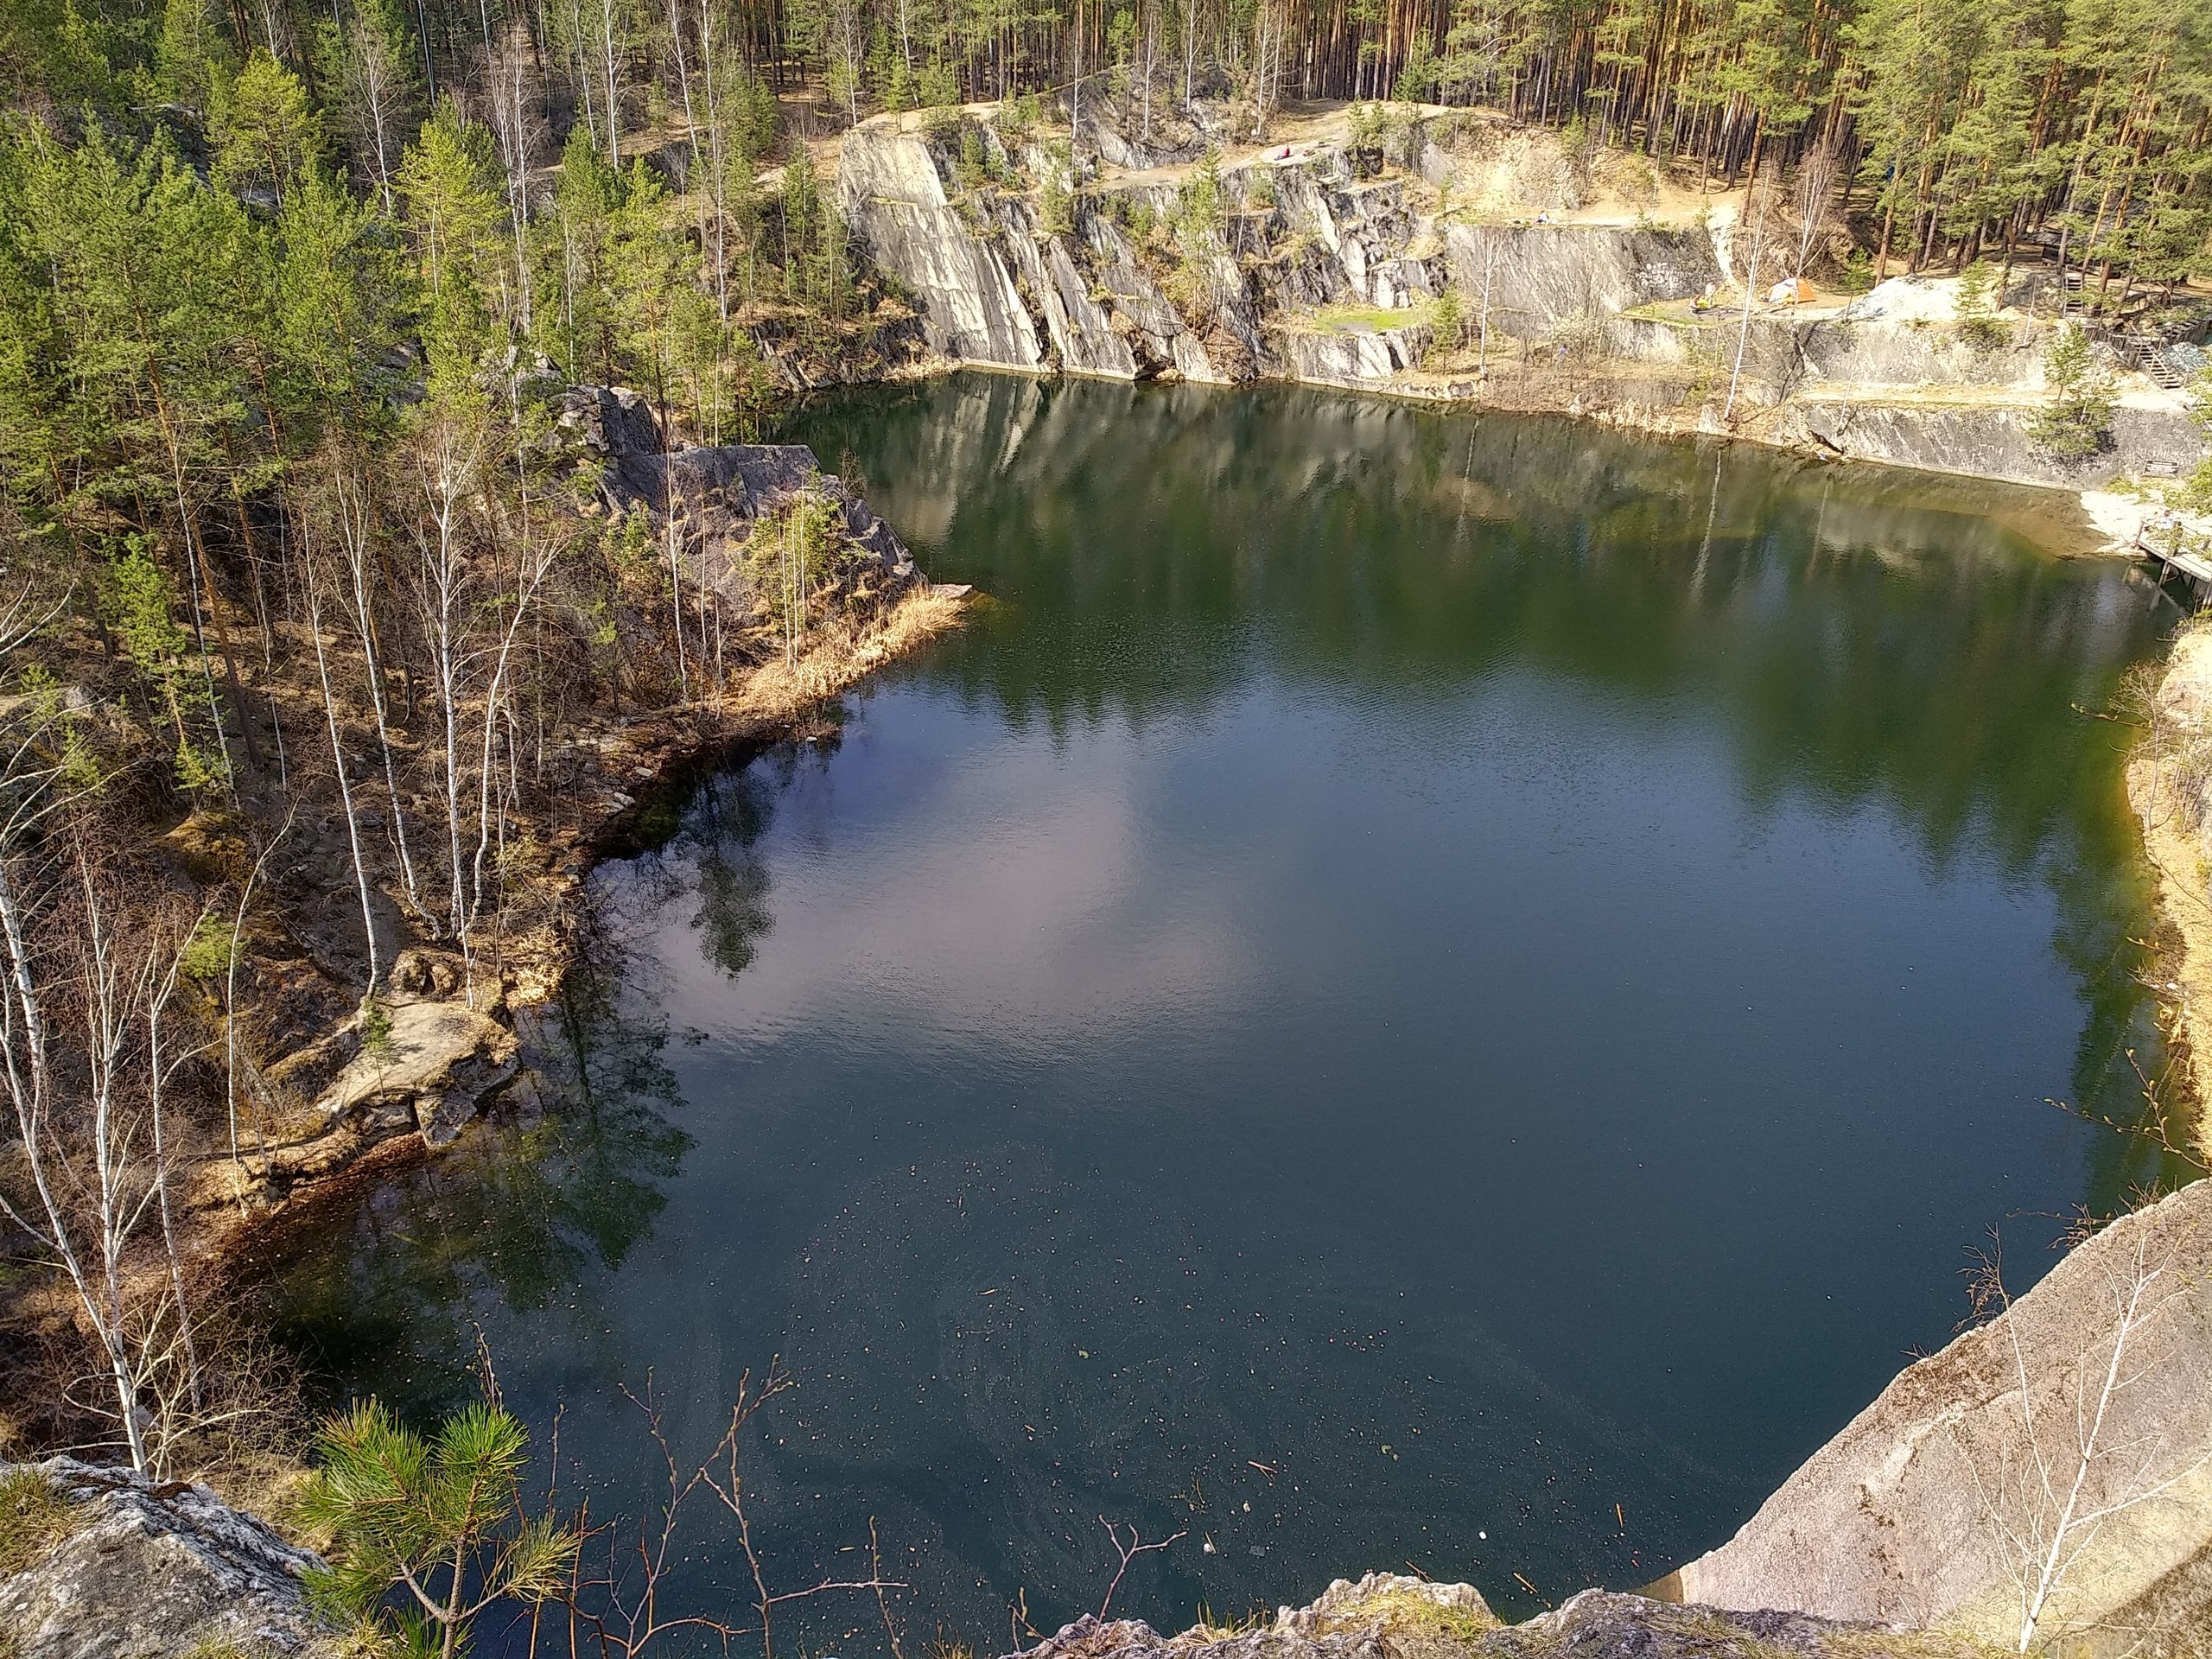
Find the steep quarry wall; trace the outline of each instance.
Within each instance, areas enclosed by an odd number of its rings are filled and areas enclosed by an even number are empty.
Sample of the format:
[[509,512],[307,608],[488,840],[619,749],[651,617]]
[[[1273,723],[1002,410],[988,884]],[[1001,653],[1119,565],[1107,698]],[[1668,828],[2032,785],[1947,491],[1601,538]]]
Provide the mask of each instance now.
[[2157,690],[2146,706],[2147,727],[2131,759],[2126,779],[2130,802],[2143,828],[2145,849],[2156,880],[2168,934],[2158,966],[2165,993],[2170,1047],[2197,1114],[2192,1138],[2200,1149],[2212,1150],[2212,630],[2202,618],[2176,636]]
[[[915,296],[931,347],[957,361],[1019,369],[1045,368],[1133,379],[1166,376],[1222,384],[1294,372],[1268,333],[1282,319],[1314,308],[1351,304],[1388,310],[1435,296],[1449,276],[1434,237],[1422,248],[1402,181],[1359,181],[1341,150],[1287,167],[1260,162],[1221,172],[1215,225],[1201,235],[1173,232],[1181,181],[1133,181],[1076,197],[1065,230],[1048,230],[1035,192],[982,181],[956,186],[960,134],[930,130],[913,117],[876,117],[843,137],[838,181],[841,211],[872,258]],[[973,127],[999,175],[1039,181],[1059,163],[1036,144],[1012,154],[986,122]],[[1389,351],[1360,360],[1387,375]]]
[[1532,225],[1452,224],[1444,233],[1452,281],[1479,308],[1487,291],[1491,330],[1518,339],[1547,340],[1566,318],[1606,319],[1638,307],[1694,296],[1723,277],[1711,234],[1704,229]]
[[1806,397],[1784,405],[1765,437],[1849,458],[2077,490],[2095,488],[2123,473],[2139,474],[2155,467],[2185,474],[2202,450],[2202,439],[2189,414],[2176,407],[2120,405],[2113,410],[2111,448],[2098,454],[2074,461],[2054,456],[2037,443],[2030,429],[2033,409],[2015,404],[1887,401],[1871,393],[1859,397]]
[[[2191,465],[2201,446],[2181,395],[2131,381],[2099,453],[2064,461],[2032,440],[2050,326],[2016,320],[1995,342],[1973,342],[1950,321],[1940,283],[1904,304],[1756,308],[1747,324],[1728,293],[1733,202],[1667,185],[1633,156],[1574,162],[1553,138],[1462,113],[1390,116],[1381,136],[1325,119],[1289,143],[1226,147],[1211,175],[1194,161],[1222,124],[1131,138],[1106,100],[1085,105],[1084,138],[1099,167],[1048,223],[1045,184],[1067,164],[1033,137],[1005,144],[987,107],[931,131],[919,117],[877,117],[844,136],[837,185],[845,218],[874,260],[914,297],[931,348],[951,360],[1021,370],[1223,383],[1276,378],[1519,410],[1557,410],[1663,431],[1724,432],[1826,454],[2077,489]],[[1721,302],[1700,311],[1688,302],[1717,287]]]
[[1982,346],[1962,338],[1955,327],[1941,324],[1825,320],[1804,323],[1767,321],[1761,326],[1765,334],[1780,337],[1770,349],[1794,353],[1794,359],[1777,368],[1778,383],[1791,391],[1806,383],[1830,383],[1904,388],[1928,386],[2005,388],[2037,393],[2045,388],[2041,360],[2049,331],[2035,326],[2020,325],[2004,345]]
[[[1077,196],[1065,232],[1048,232],[1030,191],[955,184],[959,137],[895,115],[865,122],[842,140],[838,184],[842,212],[871,257],[916,298],[931,347],[964,363],[1142,378],[1165,374],[1216,383],[1268,377],[1378,382],[1415,370],[1429,335],[1413,314],[1401,330],[1316,316],[1335,307],[1413,313],[1455,283],[1473,305],[1487,291],[1491,329],[1509,338],[1544,339],[1565,319],[1599,315],[1696,292],[1721,275],[1710,235],[1702,230],[1436,224],[1418,176],[1363,178],[1348,152],[1332,145],[1221,168],[1218,238],[1162,236],[1189,170],[1164,183],[1144,175],[1107,181]],[[1014,156],[980,118],[979,134],[1003,170],[1034,177],[1057,164],[1034,144]],[[1355,344],[1283,344],[1317,333]]]
[[1039,367],[1046,360],[1039,334],[1004,260],[969,227],[956,209],[926,138],[891,130],[851,134],[840,153],[838,187],[847,221],[861,234],[875,263],[896,277],[918,302],[931,348],[957,359],[1021,368]]

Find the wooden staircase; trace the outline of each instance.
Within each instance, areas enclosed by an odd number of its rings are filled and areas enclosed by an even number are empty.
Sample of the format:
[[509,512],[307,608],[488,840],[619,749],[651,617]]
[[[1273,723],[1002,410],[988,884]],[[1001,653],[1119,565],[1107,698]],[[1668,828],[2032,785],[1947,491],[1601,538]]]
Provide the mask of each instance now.
[[2155,384],[2167,390],[2181,390],[2186,378],[2170,358],[2164,341],[2154,336],[2127,335],[2120,342],[2126,359],[2139,368]]

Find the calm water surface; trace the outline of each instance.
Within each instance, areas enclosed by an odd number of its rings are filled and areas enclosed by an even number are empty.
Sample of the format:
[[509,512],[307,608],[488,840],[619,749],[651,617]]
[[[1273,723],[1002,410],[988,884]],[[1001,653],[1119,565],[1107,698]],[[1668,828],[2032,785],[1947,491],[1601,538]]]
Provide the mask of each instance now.
[[[874,1516],[911,1624],[1000,1650],[1017,1595],[1045,1629],[1096,1602],[1114,1564],[1099,1517],[1191,1536],[1131,1573],[1122,1605],[1163,1624],[1305,1598],[1368,1566],[1467,1579],[1516,1614],[1592,1582],[1633,1586],[1725,1538],[1787,1471],[1964,1315],[1967,1252],[1999,1227],[2017,1282],[2043,1272],[2056,1217],[2160,1177],[2139,1148],[2045,1103],[2128,1113],[2158,1051],[2139,972],[2145,893],[2120,790],[2125,728],[2094,718],[2171,617],[2118,565],[2052,559],[2024,538],[2050,499],[1287,389],[1231,393],[965,377],[817,408],[790,435],[860,476],[931,573],[992,595],[968,628],[850,700],[841,741],[772,752],[654,813],[646,851],[601,874],[601,963],[532,1033],[547,1113],[499,1126],[309,1239],[282,1271],[286,1314],[339,1382],[426,1414],[461,1396],[480,1326],[512,1402],[560,1439],[602,1516],[638,1502],[658,1468],[623,1389],[653,1389],[680,1452],[711,1443],[742,1373],[779,1357],[796,1379],[754,1444],[754,1515],[779,1584],[851,1572]],[[729,1607],[743,1572],[702,1510],[681,1592]],[[860,1621],[825,1609],[817,1652]]]

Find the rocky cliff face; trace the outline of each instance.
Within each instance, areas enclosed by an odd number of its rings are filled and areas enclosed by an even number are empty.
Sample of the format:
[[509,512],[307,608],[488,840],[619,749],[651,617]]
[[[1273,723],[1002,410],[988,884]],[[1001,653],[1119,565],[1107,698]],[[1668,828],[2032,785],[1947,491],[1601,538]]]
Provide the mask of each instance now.
[[810,488],[829,499],[835,506],[847,545],[864,560],[880,588],[898,590],[921,580],[911,555],[894,531],[834,474],[823,474],[812,451],[799,445],[691,446],[665,451],[658,423],[643,397],[623,387],[585,386],[570,390],[564,400],[560,428],[581,456],[597,467],[600,500],[616,518],[641,513],[657,545],[673,530],[680,554],[703,582],[734,598],[742,583],[741,555],[759,519]]
[[[253,1656],[255,1659],[335,1659],[357,1650],[307,1610],[300,1577],[318,1561],[199,1487],[154,1488],[130,1478],[58,1459],[41,1467],[69,1489],[79,1510],[75,1529],[23,1570],[0,1581],[0,1649],[14,1659],[175,1659],[175,1656]],[[1372,1573],[1356,1583],[1339,1580],[1309,1606],[1281,1609],[1269,1624],[1231,1630],[1201,1625],[1169,1638],[1140,1620],[1082,1618],[1012,1659],[1980,1659],[1971,1646],[1773,1611],[1733,1613],[1592,1590],[1520,1626],[1502,1625],[1472,1586]]]
[[[2202,1654],[2212,1635],[2212,1181],[2201,1181],[2095,1234],[1999,1317],[1904,1371],[1878,1398],[1784,1484],[1730,1542],[1686,1566],[1664,1586],[1686,1600],[1737,1609],[1787,1606],[1832,1619],[1967,1629],[2011,1646],[2031,1611],[2042,1637],[2062,1652]],[[2048,1572],[2049,1601],[2034,1599]]]
[[[1071,196],[1058,226],[1047,225],[1043,185],[1065,165],[1035,142],[1002,143],[990,111],[963,113],[959,129],[929,131],[918,117],[878,117],[844,136],[838,185],[844,215],[873,259],[914,296],[931,348],[957,361],[1027,371],[1221,383],[1279,378],[1512,408],[1595,414],[1655,429],[1725,431],[1822,454],[2081,489],[2122,474],[2192,461],[2201,442],[2179,397],[2144,385],[2126,396],[2104,452],[2077,461],[2057,460],[2030,442],[2026,422],[2041,398],[2045,327],[2022,322],[2006,342],[1977,346],[1948,324],[1908,314],[1758,312],[1746,330],[1729,309],[1695,314],[1683,302],[1732,278],[1731,203],[1692,223],[1574,215],[1587,181],[1536,137],[1443,114],[1406,118],[1377,148],[1336,129],[1301,143],[1236,149],[1210,179],[1193,165],[1207,134],[1194,130],[1141,143],[1097,105],[1086,105],[1084,137],[1104,169]],[[1435,301],[1450,291],[1464,328],[1488,338],[1478,365],[1438,347]]]
[[[1076,197],[1065,230],[1048,230],[1032,192],[982,183],[955,188],[957,137],[925,130],[913,118],[877,117],[845,136],[838,176],[842,212],[874,259],[917,297],[931,346],[961,361],[1022,369],[1052,369],[1133,379],[1166,375],[1218,384],[1294,372],[1299,358],[1274,338],[1306,311],[1339,304],[1394,309],[1440,293],[1450,265],[1439,238],[1421,232],[1404,180],[1361,180],[1342,149],[1326,149],[1291,162],[1255,162],[1220,173],[1217,232],[1185,238],[1171,250],[1162,228],[1179,209],[1179,184],[1137,178]],[[976,130],[1000,176],[1039,176],[1059,164],[1034,144],[1014,156],[984,123]]]
[[838,188],[847,223],[862,236],[877,264],[895,276],[919,303],[925,337],[932,349],[957,359],[1021,368],[1038,368],[1046,361],[1036,327],[1003,257],[964,220],[944,186],[947,173],[925,135],[905,130],[896,118],[879,118],[848,137],[840,154]]
[[2145,711],[2152,724],[2135,748],[2126,775],[2130,802],[2143,829],[2146,854],[2156,877],[2164,916],[2174,936],[2158,964],[2180,1065],[2197,1114],[2192,1138],[2199,1147],[2212,1147],[2212,633],[2201,618],[2176,636],[2159,684]]
[[1444,233],[1452,281],[1478,308],[1486,289],[1491,296],[1490,323],[1492,333],[1516,340],[1541,340],[1553,337],[1564,320],[1586,318],[1604,321],[1635,308],[1694,296],[1723,277],[1713,238],[1706,230],[1610,226],[1476,225],[1452,223]]
[[[1379,379],[1414,366],[1425,328],[1379,348],[1337,352],[1284,346],[1315,326],[1311,314],[1334,307],[1409,311],[1454,283],[1469,297],[1491,293],[1491,327],[1505,337],[1541,339],[1567,317],[1599,315],[1697,292],[1721,272],[1706,231],[1440,223],[1434,188],[1414,172],[1367,178],[1360,158],[1338,144],[1298,147],[1289,157],[1261,156],[1221,170],[1218,242],[1188,236],[1173,251],[1152,231],[1176,212],[1188,166],[1166,182],[1144,175],[1108,181],[1076,196],[1064,232],[1047,232],[1028,189],[956,183],[958,137],[925,130],[914,117],[876,117],[844,137],[838,180],[843,213],[874,258],[918,298],[931,346],[959,361],[1139,378],[1165,374],[1207,382],[1289,375],[1318,362],[1334,378]],[[1058,164],[1034,144],[1011,154],[986,120],[969,117],[999,176],[1036,175]],[[1094,119],[1085,131],[1103,156],[1159,161]]]
[[2101,454],[2075,461],[2052,456],[2035,442],[2031,429],[2033,408],[2012,404],[1889,400],[1875,393],[1822,391],[1778,405],[1768,435],[1777,442],[1836,456],[2076,490],[2098,487],[2120,475],[2161,468],[2167,476],[2187,474],[2203,450],[2202,438],[2187,411],[2167,404],[2122,405],[2113,410],[2111,447]]
[[170,1659],[191,1654],[337,1658],[338,1637],[305,1606],[301,1579],[318,1558],[286,1542],[262,1522],[226,1506],[203,1485],[154,1484],[130,1474],[57,1458],[38,1465],[0,1465],[0,1476],[29,1470],[60,1489],[71,1508],[65,1531],[18,1572],[0,1580],[0,1650],[14,1659]]

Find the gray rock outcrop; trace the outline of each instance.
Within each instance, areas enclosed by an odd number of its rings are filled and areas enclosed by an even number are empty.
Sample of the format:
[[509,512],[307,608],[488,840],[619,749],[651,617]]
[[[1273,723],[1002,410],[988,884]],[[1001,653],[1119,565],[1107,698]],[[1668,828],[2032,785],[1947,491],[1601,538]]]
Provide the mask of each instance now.
[[1013,1659],[1946,1659],[1952,1651],[1967,1659],[1972,1649],[1917,1637],[1892,1639],[1886,1632],[1785,1612],[1729,1613],[1712,1608],[1675,1605],[1638,1596],[1586,1590],[1557,1609],[1518,1625],[1503,1625],[1471,1586],[1371,1573],[1356,1583],[1339,1580],[1307,1608],[1280,1608],[1271,1624],[1226,1633],[1201,1625],[1169,1638],[1140,1621],[1080,1619]]
[[1386,330],[1364,326],[1341,329],[1283,331],[1274,341],[1279,358],[1295,378],[1308,383],[1356,387],[1364,383],[1384,379],[1395,372],[1418,366],[1431,332],[1427,327]]
[[1695,296],[1723,276],[1712,237],[1706,230],[1617,226],[1452,225],[1445,234],[1452,276],[1464,294],[1479,296],[1487,283],[1492,297],[1492,332],[1519,339],[1548,339],[1564,320],[1585,316],[1603,319],[1644,305]]
[[2121,405],[2113,410],[2109,447],[2078,460],[2055,456],[2033,441],[2030,409],[2011,405],[1887,401],[1871,394],[1853,397],[1807,396],[1783,408],[1775,436],[1837,456],[2077,490],[2104,485],[2117,474],[2164,467],[2169,475],[2189,471],[2202,451],[2202,438],[2188,413],[2178,408]]
[[[864,123],[843,137],[838,184],[842,212],[874,259],[916,297],[931,346],[960,361],[1140,379],[1165,375],[1217,383],[1275,376],[1345,385],[1382,381],[1414,366],[1418,356],[1386,341],[1304,326],[1303,315],[1338,305],[1398,310],[1435,297],[1455,282],[1465,293],[1493,292],[1492,328],[1511,338],[1545,339],[1565,321],[1694,294],[1722,275],[1711,235],[1703,230],[1439,224],[1419,210],[1404,176],[1363,177],[1351,156],[1333,144],[1222,169],[1218,251],[1186,242],[1172,254],[1147,248],[1132,226],[1160,225],[1177,211],[1179,186],[1139,178],[1087,189],[1074,201],[1068,234],[1047,234],[1023,193],[987,186],[955,188],[952,139],[922,130],[912,118],[883,116]],[[1085,130],[1109,162],[1121,151],[1094,118]],[[1011,168],[1014,162],[982,121],[982,141]]]
[[124,1471],[95,1468],[66,1458],[32,1466],[61,1490],[72,1507],[69,1530],[22,1570],[0,1580],[0,1649],[15,1659],[168,1659],[195,1652],[333,1658],[339,1649],[334,1633],[308,1610],[302,1595],[302,1577],[319,1559],[288,1543],[259,1520],[228,1507],[204,1486],[181,1483],[156,1484]]
[[2199,1181],[2087,1239],[2003,1314],[1907,1369],[1855,1420],[1788,1479],[1730,1542],[1685,1566],[1664,1586],[1685,1600],[1738,1609],[1784,1605],[1829,1618],[1917,1627],[1945,1624],[2012,1644],[2046,1566],[2059,1567],[2039,1630],[2095,1652],[2147,1651],[2162,1631],[2212,1630],[2212,1181]]
[[899,117],[878,117],[847,136],[840,153],[838,189],[846,221],[861,234],[879,267],[894,275],[919,303],[925,338],[933,349],[950,358],[1024,368],[1038,367],[1045,361],[1038,332],[1007,264],[994,248],[969,230],[948,192],[928,133],[906,130]]
[[[1659,429],[1735,432],[1809,452],[2080,490],[2133,473],[2185,470],[2202,447],[2181,397],[2133,381],[2097,453],[2061,460],[2032,442],[2028,422],[2041,402],[2050,325],[2012,319],[1992,339],[1972,339],[1954,322],[1944,283],[1914,277],[1885,286],[1885,302],[1821,309],[1694,310],[1682,302],[1732,279],[1726,203],[1711,223],[1555,222],[1583,203],[1587,183],[1547,137],[1459,112],[1402,113],[1372,143],[1351,134],[1261,151],[1219,167],[1203,227],[1190,222],[1198,149],[1229,136],[1199,115],[1147,144],[1133,141],[1108,100],[1084,103],[1085,146],[1109,171],[1071,194],[1063,225],[1047,229],[1041,181],[1063,164],[1035,143],[1003,143],[991,110],[962,111],[958,130],[931,131],[918,116],[878,116],[843,135],[837,187],[843,216],[872,259],[913,297],[931,348],[956,361],[1027,371],[1226,383],[1270,378],[1605,416]],[[1434,360],[1427,303],[1451,291],[1471,328],[1480,315],[1490,346],[1477,373]]]
[[[315,1098],[315,1110],[327,1130],[346,1130],[366,1144],[416,1130],[433,1151],[449,1146],[515,1074],[518,1046],[515,1033],[496,1015],[505,1014],[499,986],[479,977],[470,995],[467,963],[457,955],[417,947],[404,951],[388,973],[373,1014],[358,1014],[326,1042],[327,1080]],[[313,1073],[296,1065],[291,1079],[296,1084]]]
[[807,487],[817,489],[836,502],[847,543],[867,557],[880,583],[896,588],[918,579],[912,556],[893,531],[836,475],[823,474],[811,450],[798,445],[692,446],[664,451],[660,426],[643,397],[623,387],[579,386],[565,393],[560,426],[599,468],[598,488],[601,502],[618,517],[641,512],[656,539],[664,532],[672,512],[683,550],[707,582],[727,593],[740,584],[740,555],[760,518]]
[[[1297,372],[1298,353],[1285,357],[1268,325],[1294,308],[1351,304],[1394,308],[1440,292],[1449,264],[1435,237],[1421,238],[1402,180],[1359,180],[1342,150],[1329,149],[1292,162],[1256,162],[1222,172],[1218,246],[1184,245],[1171,257],[1147,247],[1136,225],[1161,226],[1178,208],[1178,185],[1140,181],[1084,193],[1073,204],[1067,233],[1047,232],[1024,193],[987,186],[958,192],[953,186],[953,141],[917,128],[911,118],[887,116],[865,122],[843,137],[838,184],[842,210],[873,259],[916,297],[931,346],[961,361],[1137,379],[1167,375],[1199,382],[1227,382]],[[984,123],[981,137],[1009,170],[1015,162]],[[1054,164],[1034,150],[1026,162],[1033,172]]]

